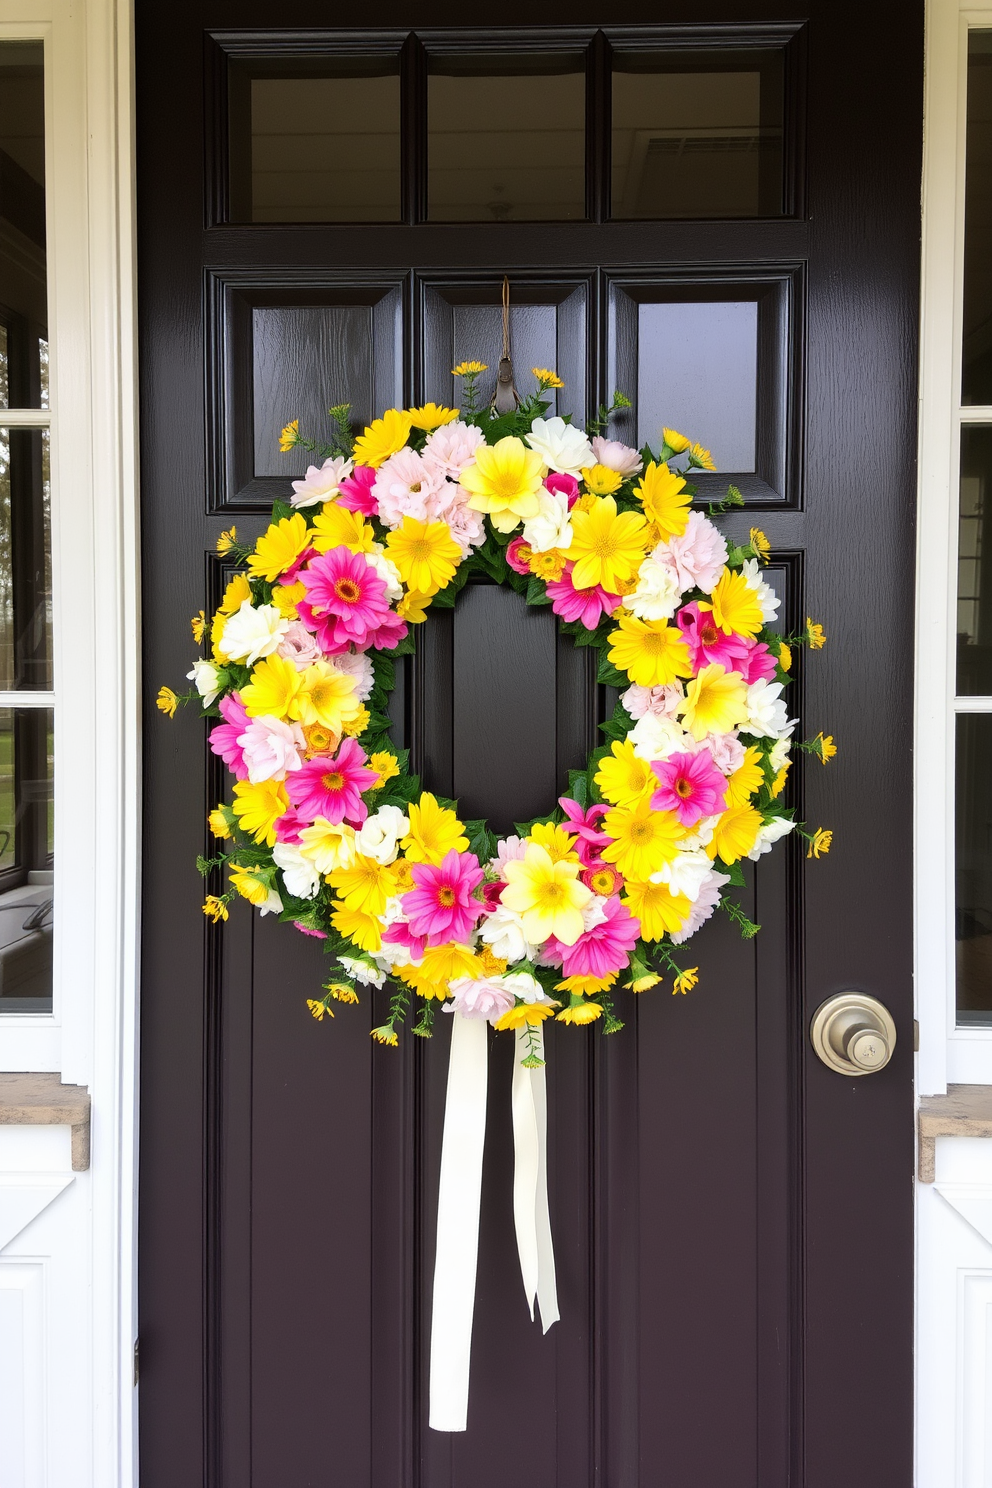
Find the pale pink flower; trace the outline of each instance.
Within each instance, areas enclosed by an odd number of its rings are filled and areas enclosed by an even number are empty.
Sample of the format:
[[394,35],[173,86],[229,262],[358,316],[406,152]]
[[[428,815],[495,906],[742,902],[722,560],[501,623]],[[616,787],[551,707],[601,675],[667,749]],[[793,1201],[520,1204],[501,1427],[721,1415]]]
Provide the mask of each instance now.
[[725,539],[715,526],[699,512],[690,512],[685,533],[660,544],[654,549],[652,556],[671,571],[683,592],[697,587],[707,594],[712,592],[723,570],[727,555],[727,547]]
[[314,635],[299,620],[290,623],[275,653],[285,659],[291,660],[298,670],[302,671],[315,662],[322,659],[323,653]]
[[656,716],[675,718],[677,707],[685,700],[682,688],[676,684],[671,684],[649,687],[633,684],[621,696],[620,701],[633,719],[639,719],[649,713]]
[[439,496],[446,484],[443,472],[435,466],[428,465],[420,454],[405,447],[385,461],[379,468],[371,493],[377,501],[380,519],[389,528],[399,527],[404,517],[409,516],[423,522],[429,519],[429,498]]
[[726,777],[732,774],[744,763],[745,749],[734,733],[706,735],[701,741],[694,740],[691,735],[686,735],[685,746],[686,752],[697,753],[705,750],[710,754],[715,765]]
[[435,430],[426,438],[423,454],[425,464],[453,480],[457,481],[463,469],[475,462],[475,452],[485,441],[483,431],[458,419]]
[[486,1019],[495,1022],[515,1004],[515,993],[499,978],[456,978],[449,982],[449,989],[452,994],[451,999],[443,1004],[443,1011],[447,1013],[459,1013],[464,1017]]
[[[478,546],[485,540],[486,532],[482,514],[468,507],[466,503],[456,499],[444,512],[444,520],[448,525],[451,536],[460,548],[463,558],[467,558],[473,548]],[[457,486],[456,490],[460,493],[462,489]]]
[[490,860],[489,867],[496,870],[502,870],[509,861],[524,860],[527,844],[516,835],[511,835],[498,842],[496,856]]
[[602,436],[595,436],[591,442],[596,462],[626,478],[638,473],[642,467],[643,461],[638,452],[618,441],[608,439]]
[[333,664],[336,670],[352,676],[356,679],[355,696],[359,702],[364,702],[371,693],[374,683],[374,673],[372,661],[365,652],[354,653],[344,652],[333,657]]
[[308,466],[304,479],[291,481],[294,493],[290,503],[295,508],[304,508],[333,499],[337,495],[341,481],[352,475],[353,461],[340,455],[325,460],[320,467],[313,465]]
[[722,887],[730,881],[729,876],[711,870],[700,886],[698,897],[692,905],[690,913],[680,930],[669,935],[674,944],[681,944],[692,935],[710,918],[720,901]]
[[305,748],[305,740],[300,724],[290,724],[272,716],[265,715],[253,718],[244,732],[236,740],[242,749],[249,780],[253,783],[271,779],[283,781],[288,773],[300,770],[302,763],[301,753]]

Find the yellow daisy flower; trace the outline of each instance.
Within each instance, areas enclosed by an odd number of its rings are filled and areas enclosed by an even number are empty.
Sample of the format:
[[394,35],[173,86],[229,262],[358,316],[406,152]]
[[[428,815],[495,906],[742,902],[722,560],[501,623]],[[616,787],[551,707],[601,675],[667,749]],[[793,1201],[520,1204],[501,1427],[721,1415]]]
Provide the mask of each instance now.
[[[305,726],[319,725],[337,735],[344,733],[350,723],[359,719],[363,709],[355,694],[355,677],[339,671],[327,662],[322,660],[310,665],[299,677],[299,685],[289,705],[289,716],[300,721]],[[250,689],[244,689],[243,699]],[[246,701],[246,710],[252,713]]]
[[237,611],[245,600],[251,600],[251,590],[247,577],[244,573],[236,573],[226,586],[222,601],[217,612],[226,618]]
[[832,845],[833,831],[817,828],[810,840],[806,858],[817,858],[828,853]]
[[760,763],[761,753],[755,746],[747,746],[743,762],[729,777],[727,782],[726,807],[745,806],[762,785],[764,777]]
[[[691,913],[692,904],[686,895],[673,893],[667,884],[630,878],[627,882],[621,901],[640,922],[642,939],[646,941],[656,941],[681,929]],[[647,986],[655,985],[659,979],[655,977]],[[634,986],[635,991],[647,989]]]
[[312,544],[321,554],[335,547],[344,546],[354,553],[370,552],[375,541],[375,535],[371,525],[366,522],[361,514],[329,502],[324,504],[320,513],[313,518]]
[[751,528],[749,535],[750,546],[757,557],[763,562],[767,562],[771,551],[769,540],[761,529]]
[[624,984],[628,988],[636,994],[649,990],[660,983],[661,978],[654,973],[648,972],[643,975],[635,978]]
[[674,978],[673,995],[680,994],[684,995],[695,988],[698,982],[698,967],[687,969]]
[[629,806],[614,808],[603,816],[603,829],[613,840],[601,850],[605,861],[615,863],[624,878],[645,881],[661,868],[662,862],[674,860],[685,832],[675,813],[653,810],[646,796]]
[[477,376],[489,369],[486,364],[476,360],[467,360],[459,363],[456,367],[452,369],[452,375],[462,377],[473,376]]
[[553,370],[545,368],[535,367],[531,369],[532,374],[541,386],[541,389],[562,389],[565,384]]
[[557,1014],[557,1021],[561,1021],[566,1024],[579,1025],[584,1025],[596,1020],[602,1015],[603,1009],[599,1004],[578,998]]
[[396,612],[399,617],[415,624],[423,623],[426,619],[426,610],[430,605],[433,595],[426,595],[410,589],[396,605]]
[[325,984],[326,992],[331,998],[345,1004],[353,1005],[359,1003],[359,998],[354,988],[347,983],[339,982]]
[[612,742],[611,754],[603,757],[594,780],[605,800],[614,805],[631,805],[647,792],[653,793],[658,786],[658,781],[649,763],[636,754],[634,745],[628,740]]
[[374,419],[354,443],[354,463],[377,469],[392,455],[404,447],[408,441],[411,425],[409,414],[391,408],[379,419]]
[[711,610],[714,621],[725,633],[753,637],[757,635],[763,624],[763,616],[757,593],[748,583],[743,573],[725,568],[710,597],[710,602],[700,601],[700,610]]
[[468,847],[468,839],[463,834],[463,827],[453,810],[439,806],[433,793],[423,792],[418,803],[410,803],[407,813],[410,824],[409,834],[401,841],[401,848],[411,861],[439,865],[451,848],[463,853]]
[[166,686],[161,686],[156,698],[156,707],[170,719],[174,717],[178,704],[178,698],[172,689]]
[[690,447],[691,441],[676,430],[665,427],[663,431],[664,443],[676,454],[681,453]]
[[369,765],[378,774],[377,788],[382,786],[389,780],[400,775],[397,758],[386,751],[374,753],[370,758]]
[[532,843],[525,848],[523,860],[509,860],[503,868],[508,887],[502,893],[502,905],[520,915],[524,936],[536,945],[553,935],[565,945],[573,945],[583,931],[582,909],[592,896],[590,890],[578,880],[579,866],[577,861],[555,861],[544,847]]
[[498,1031],[514,1029],[525,1024],[539,1026],[545,1019],[554,1015],[554,1009],[560,1004],[554,1003],[521,1003],[505,1012],[492,1026]]
[[692,499],[683,477],[669,470],[667,464],[651,462],[646,468],[634,493],[641,500],[646,519],[667,537],[684,535],[686,529]]
[[190,622],[193,639],[198,645],[202,642],[206,627],[206,618],[204,610],[201,609],[196,616],[192,617]]
[[331,924],[344,937],[351,940],[363,950],[373,953],[380,951],[382,943],[380,922],[375,916],[356,910],[350,909],[336,900],[332,905]]
[[689,452],[691,462],[700,466],[708,471],[716,471],[716,464],[710,451],[697,442],[692,445]]
[[219,555],[223,555],[230,551],[236,542],[237,532],[236,527],[232,526],[229,530],[222,532],[216,543],[216,550]]
[[538,823],[533,826],[526,840],[545,849],[553,862],[566,861],[578,861],[578,855],[575,851],[576,836],[570,834],[563,824],[544,824]]
[[609,592],[616,593],[618,584],[634,577],[644,559],[646,522],[638,512],[626,511],[618,514],[616,503],[611,495],[597,499],[592,511],[585,512],[573,507],[572,516],[573,537],[567,554],[575,561],[571,577],[575,588],[589,588],[600,585]]
[[215,924],[221,921],[227,921],[229,917],[228,907],[224,900],[213,895],[208,895],[202,907],[202,912]]
[[282,453],[289,452],[299,441],[299,420],[295,419],[282,428],[279,437],[279,448]]
[[257,663],[252,672],[249,684],[240,692],[246,711],[250,717],[269,715],[281,719],[289,717],[295,719],[298,715],[297,698],[303,684],[303,676],[291,661],[274,654]]
[[398,1047],[398,1037],[395,1031],[388,1025],[384,1025],[372,1029],[370,1035],[375,1041],[383,1045],[394,1047]]
[[511,532],[519,523],[537,515],[545,468],[539,455],[514,436],[506,436],[493,445],[482,445],[476,450],[474,463],[462,471],[459,484],[470,493],[469,507],[488,514],[493,525],[501,533]]
[[824,736],[821,731],[813,742],[819,746],[817,752],[819,758],[824,765],[838,753],[837,748],[831,735]]
[[305,585],[299,581],[291,585],[277,585],[273,587],[271,603],[277,608],[282,618],[292,621],[298,619],[298,613],[297,606],[300,600],[305,599],[306,593]]
[[771,787],[771,795],[776,798],[779,797],[784,788],[791,765],[791,761],[786,761],[776,775]]
[[722,862],[728,865],[747,855],[754,847],[762,821],[761,813],[748,804],[728,808],[721,816],[715,827],[712,840],[705,849],[711,860],[719,856]]
[[583,468],[581,472],[582,478],[587,490],[600,497],[614,494],[623,483],[623,478],[619,473],[604,465],[598,463],[590,467]]
[[366,707],[360,706],[357,715],[352,719],[343,723],[342,731],[345,736],[356,738],[360,737],[368,728],[371,718],[371,713]]
[[813,650],[821,649],[825,645],[826,639],[825,633],[822,625],[814,622],[807,616],[807,623],[806,634],[809,646]]
[[621,611],[617,629],[609,633],[609,659],[619,669],[627,673],[632,681],[643,686],[667,685],[679,678],[689,678],[692,674],[692,665],[687,644],[680,630],[664,620],[643,620]]
[[397,567],[404,582],[411,591],[432,595],[448,585],[461,562],[461,551],[445,521],[421,523],[411,516],[404,516],[400,527],[390,532],[386,540],[387,555]]
[[328,876],[328,881],[345,908],[376,916],[384,914],[386,902],[393,892],[393,880],[385,865],[359,854],[351,866],[338,868]]
[[313,1017],[318,1021],[322,1021],[325,1015],[334,1018],[333,1010],[326,1006],[324,1002],[311,999],[307,999],[306,1002],[307,1007]]
[[273,524],[260,536],[247,562],[253,577],[273,582],[284,572],[292,566],[300,555],[310,545],[310,535],[305,518],[298,512]]
[[238,864],[231,864],[230,881],[235,890],[243,897],[257,907],[265,904],[269,895],[268,885],[259,877],[255,869]]
[[616,980],[617,974],[611,973],[604,977],[600,978],[589,975],[578,974],[567,977],[555,985],[556,990],[566,991],[570,994],[594,995],[608,989]]
[[677,711],[682,717],[685,726],[698,742],[710,733],[727,733],[746,719],[747,713],[747,685],[739,674],[726,671],[720,664],[708,664],[701,669],[697,675],[687,686],[685,699],[678,706]]
[[792,652],[791,648],[786,642],[782,641],[779,646],[778,659],[779,666],[786,672],[791,671],[792,659]]
[[233,810],[243,831],[252,835],[256,843],[264,843],[271,848],[276,842],[275,824],[290,806],[284,783],[272,779],[253,783],[247,780],[236,782],[233,788],[234,797]]
[[406,411],[413,427],[429,432],[458,418],[459,410],[437,405],[431,401],[418,408],[413,408]]

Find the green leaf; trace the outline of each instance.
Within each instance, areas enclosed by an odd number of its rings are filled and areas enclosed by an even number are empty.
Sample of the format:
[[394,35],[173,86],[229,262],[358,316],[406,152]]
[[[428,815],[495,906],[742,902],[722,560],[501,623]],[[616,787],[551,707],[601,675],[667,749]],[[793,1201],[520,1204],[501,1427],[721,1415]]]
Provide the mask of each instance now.
[[431,607],[436,609],[453,608],[459,594],[467,582],[471,571],[467,564],[462,564],[457,571],[447,587],[434,596]]
[[294,509],[287,503],[281,501],[277,501],[273,503],[272,514],[272,522],[273,524],[285,519],[291,518],[294,514]]
[[729,865],[725,865],[721,862],[718,867],[717,871],[724,872],[729,875],[730,882],[731,886],[743,887],[747,884],[743,870],[739,861],[736,861]]
[[527,586],[526,599],[528,605],[549,605],[553,602],[547,593],[544,580],[535,575],[531,575]]
[[571,770],[568,774],[569,785],[568,790],[569,797],[577,802],[584,810],[589,804],[589,780],[587,771],[577,771]]
[[609,686],[626,688],[629,684],[629,678],[609,661],[605,654],[600,660],[597,675],[597,682]]
[[407,635],[393,648],[389,652],[385,654],[392,658],[415,654],[416,650],[415,632],[413,628],[410,628]]

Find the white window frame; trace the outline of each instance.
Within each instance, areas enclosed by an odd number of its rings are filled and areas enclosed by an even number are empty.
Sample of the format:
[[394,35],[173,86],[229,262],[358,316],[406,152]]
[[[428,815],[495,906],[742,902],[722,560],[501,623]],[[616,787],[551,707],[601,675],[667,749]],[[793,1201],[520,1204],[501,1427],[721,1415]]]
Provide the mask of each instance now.
[[[0,1071],[60,1071],[64,1083],[87,1086],[92,1100],[91,1169],[75,1178],[84,1194],[89,1233],[66,1234],[64,1244],[90,1256],[88,1278],[65,1317],[47,1318],[46,1349],[71,1356],[76,1399],[70,1421],[50,1420],[49,1431],[68,1433],[74,1488],[123,1488],[137,1481],[134,1373],[137,1091],[137,941],[139,890],[140,754],[136,372],[132,19],[130,0],[0,0],[0,39],[42,39],[45,48],[47,244],[50,364],[56,838],[53,1009],[50,1015],[4,1014],[0,1020]],[[13,427],[46,423],[46,412],[2,413],[0,422]]]
[[929,0],[927,15],[925,129],[924,144],[916,672],[916,769],[915,838],[917,1011],[920,1028],[918,1076],[920,1094],[943,1093],[949,1083],[992,1084],[992,1028],[958,1027],[956,1022],[954,808],[955,721],[958,714],[992,712],[992,698],[956,698],[956,672],[958,495],[961,425],[992,423],[992,409],[961,408],[961,386],[968,30],[992,27],[992,6],[974,7],[955,0]]

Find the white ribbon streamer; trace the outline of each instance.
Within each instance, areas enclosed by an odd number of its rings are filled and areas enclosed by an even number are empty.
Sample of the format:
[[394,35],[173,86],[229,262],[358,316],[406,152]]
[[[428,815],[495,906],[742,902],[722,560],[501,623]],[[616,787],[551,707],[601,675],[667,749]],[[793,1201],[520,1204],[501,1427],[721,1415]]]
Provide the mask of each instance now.
[[441,1158],[433,1298],[430,1375],[430,1427],[439,1431],[466,1431],[471,1345],[478,1252],[479,1221],[488,1078],[488,1021],[478,1018],[466,1018],[456,1011],[453,1016]]
[[554,1255],[550,1220],[547,1174],[547,1103],[545,1067],[525,1068],[521,1062],[531,1051],[543,1059],[543,1030],[539,1027],[530,1029],[517,1028],[511,1094],[514,1141],[514,1171],[513,1208],[519,1259],[525,1294],[533,1321],[535,1298],[539,1305],[544,1334],[559,1318]]

